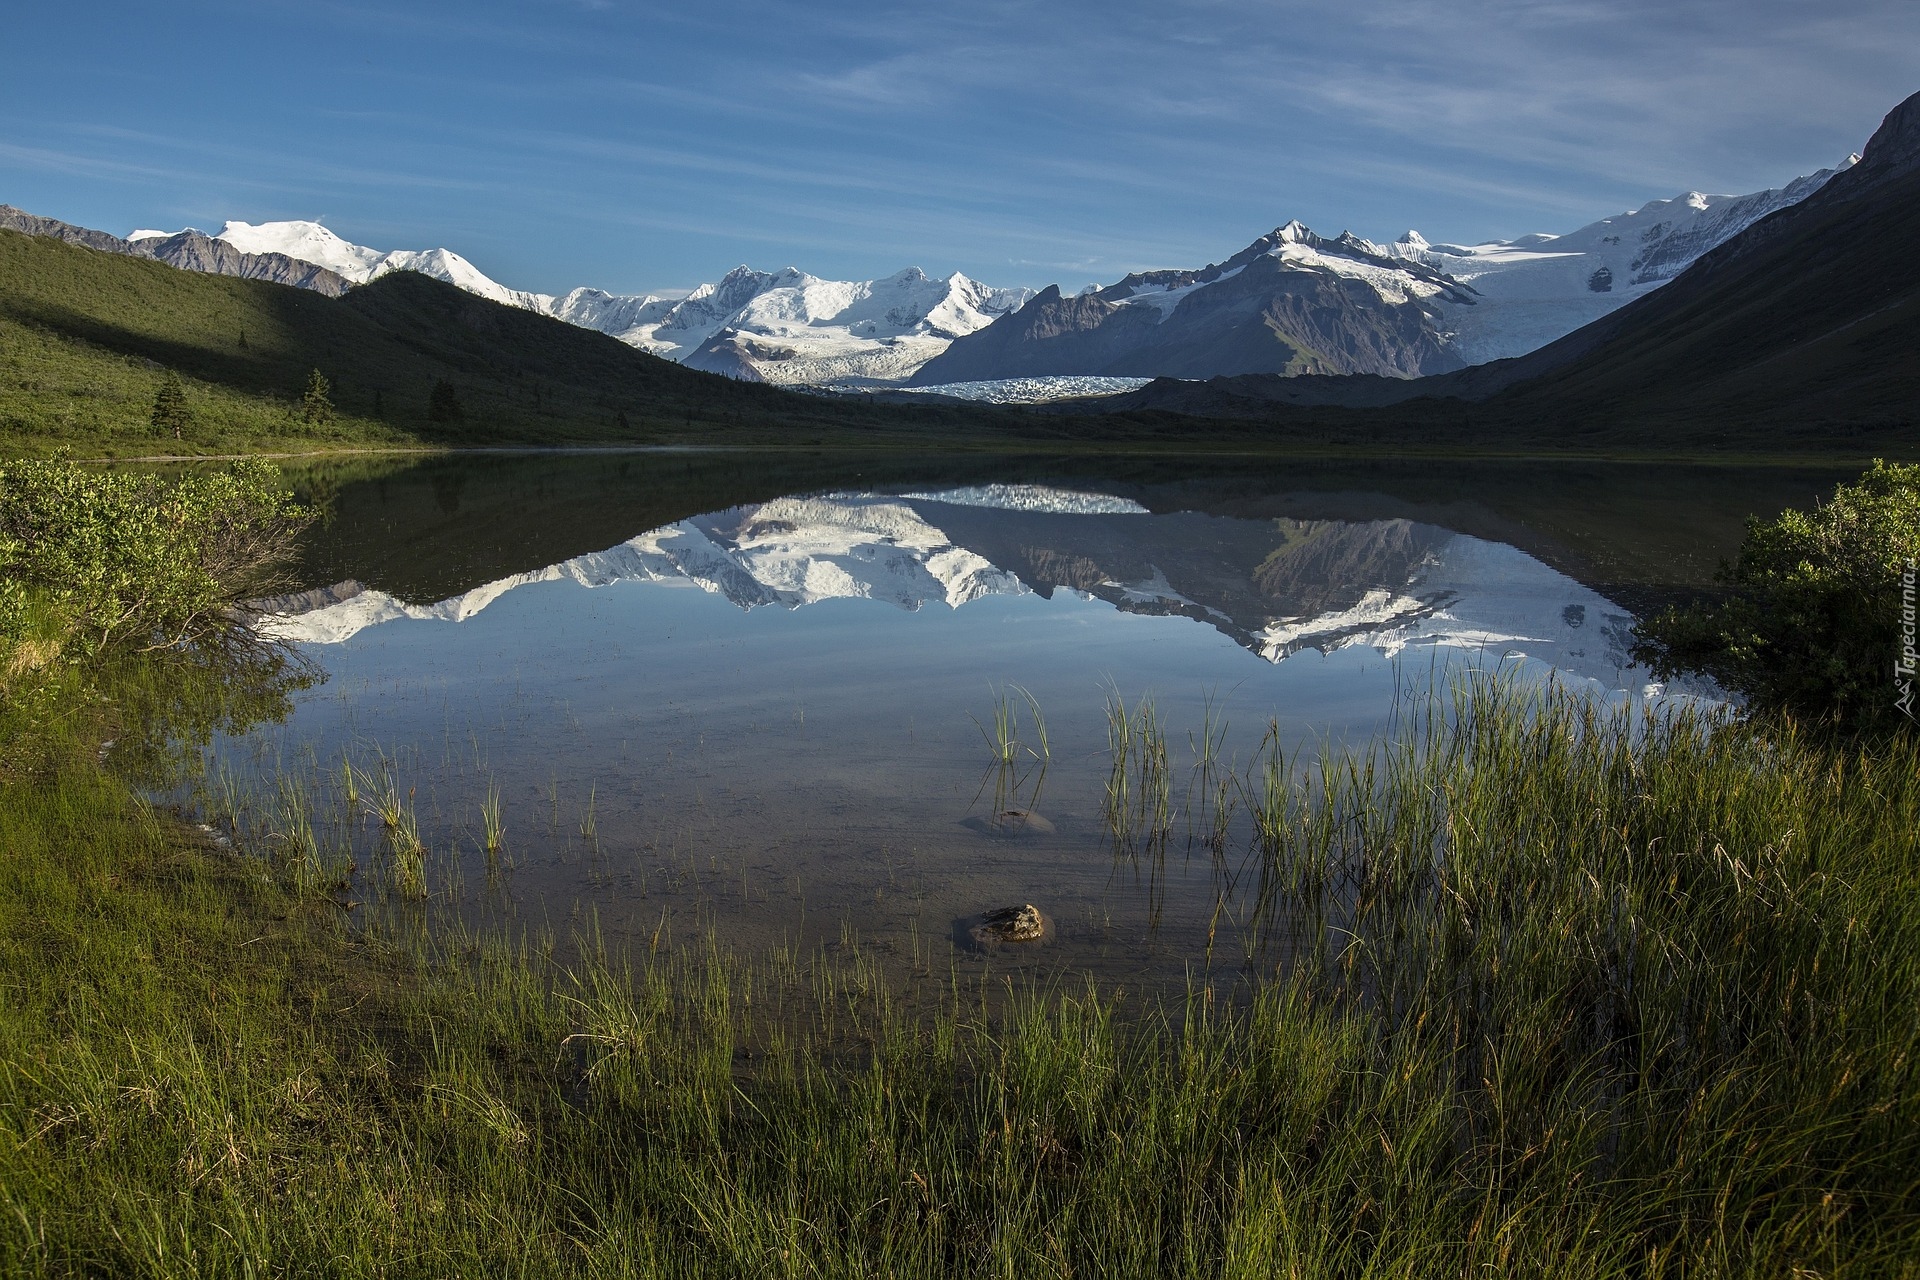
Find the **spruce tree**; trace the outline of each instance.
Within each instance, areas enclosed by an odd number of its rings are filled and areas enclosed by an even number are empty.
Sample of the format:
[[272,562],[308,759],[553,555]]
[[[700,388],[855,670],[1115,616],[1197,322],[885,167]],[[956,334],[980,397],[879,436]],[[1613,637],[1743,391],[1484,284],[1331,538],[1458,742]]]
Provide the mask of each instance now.
[[330,384],[317,368],[311,371],[301,402],[301,418],[307,425],[323,425],[333,420],[335,410],[330,398]]
[[187,403],[183,385],[176,371],[167,370],[157,388],[151,416],[151,427],[155,433],[164,436],[170,434],[176,440],[182,439],[184,430],[192,421],[192,412]]
[[462,420],[463,412],[454,386],[444,378],[435,382],[429,401],[429,420],[436,422],[456,422]]

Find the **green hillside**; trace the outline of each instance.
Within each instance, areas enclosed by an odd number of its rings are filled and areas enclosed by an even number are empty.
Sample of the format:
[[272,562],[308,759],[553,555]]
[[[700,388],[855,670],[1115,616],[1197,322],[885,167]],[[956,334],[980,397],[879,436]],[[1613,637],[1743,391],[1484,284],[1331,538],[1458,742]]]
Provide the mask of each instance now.
[[[420,274],[395,273],[337,299],[276,284],[199,273],[0,230],[0,447],[13,452],[69,447],[88,453],[196,452],[357,444],[637,443],[683,441],[804,443],[942,423],[954,410],[844,404],[688,370],[591,331],[482,299]],[[168,369],[182,377],[192,418],[178,441],[150,426],[155,395]],[[315,368],[329,380],[336,412],[330,421],[307,421],[300,396]],[[430,416],[430,398],[441,381],[452,386],[459,416]]]

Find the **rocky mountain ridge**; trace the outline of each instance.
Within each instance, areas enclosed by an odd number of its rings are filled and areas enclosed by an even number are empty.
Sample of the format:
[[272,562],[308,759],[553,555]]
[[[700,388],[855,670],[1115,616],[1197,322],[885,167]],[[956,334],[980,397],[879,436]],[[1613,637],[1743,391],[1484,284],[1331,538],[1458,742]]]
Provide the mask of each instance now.
[[186,270],[261,280],[307,289],[333,297],[344,295],[352,282],[334,271],[304,260],[277,253],[247,253],[230,244],[191,229],[173,234],[150,233],[135,239],[122,239],[111,234],[32,214],[9,205],[0,205],[0,228],[57,239],[86,248],[128,256],[150,258]]

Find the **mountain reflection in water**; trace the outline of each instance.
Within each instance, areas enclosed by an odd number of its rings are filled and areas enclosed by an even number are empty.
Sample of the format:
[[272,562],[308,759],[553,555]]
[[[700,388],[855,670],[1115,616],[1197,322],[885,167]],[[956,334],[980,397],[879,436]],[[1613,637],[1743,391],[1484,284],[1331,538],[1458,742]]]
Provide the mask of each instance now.
[[1309,648],[1322,653],[1363,644],[1389,657],[1434,646],[1527,656],[1610,687],[1645,687],[1627,654],[1631,616],[1598,594],[1510,546],[1403,519],[1356,521],[1236,518],[1190,513],[1154,515],[1127,499],[1036,485],[996,485],[903,495],[839,494],[779,498],[686,519],[542,569],[499,578],[433,604],[415,605],[351,581],[272,601],[262,628],[283,639],[317,645],[340,644],[370,627],[402,619],[460,622],[472,618],[511,590],[535,583],[569,581],[589,588],[629,582],[687,581],[747,609],[773,605],[795,608],[833,599],[869,599],[914,612],[931,603],[957,608],[986,596],[1051,595],[1065,588],[1128,613],[1187,617],[1215,628],[1273,663]]

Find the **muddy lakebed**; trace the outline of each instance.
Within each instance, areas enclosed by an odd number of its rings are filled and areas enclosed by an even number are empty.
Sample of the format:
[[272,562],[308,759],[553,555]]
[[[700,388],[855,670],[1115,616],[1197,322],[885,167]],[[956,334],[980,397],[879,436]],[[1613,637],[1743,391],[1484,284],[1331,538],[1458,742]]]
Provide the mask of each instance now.
[[395,897],[387,806],[417,834],[422,878],[398,887],[424,909],[564,939],[586,932],[635,953],[709,938],[740,952],[858,946],[892,964],[1160,986],[1274,961],[1253,905],[1249,809],[1274,758],[1300,778],[1322,757],[1404,732],[1410,705],[1472,672],[1559,682],[1606,700],[1645,698],[1653,680],[1629,658],[1634,613],[1699,590],[1738,541],[1743,515],[1807,501],[1833,480],[1826,472],[1588,465],[757,456],[663,453],[465,456],[411,465],[365,462],[292,471],[297,490],[328,508],[260,628],[297,649],[316,676],[285,719],[214,743],[196,801],[210,818],[270,832],[304,804],[316,846],[357,866],[350,901]]

